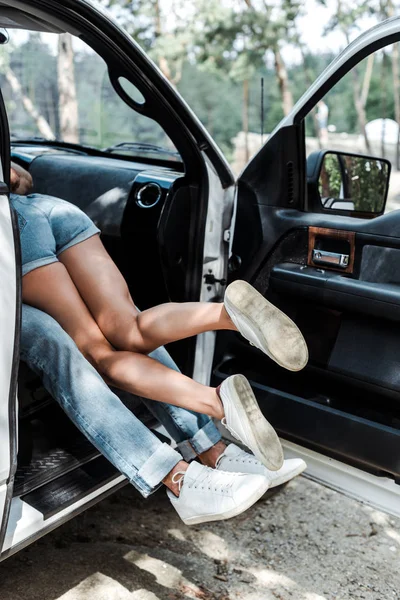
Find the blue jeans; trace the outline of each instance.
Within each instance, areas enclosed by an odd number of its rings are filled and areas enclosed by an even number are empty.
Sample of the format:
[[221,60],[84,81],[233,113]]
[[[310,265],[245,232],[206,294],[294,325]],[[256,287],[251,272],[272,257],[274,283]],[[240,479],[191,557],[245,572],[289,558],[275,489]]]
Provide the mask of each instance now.
[[[60,405],[75,424],[102,454],[146,497],[158,488],[165,477],[183,457],[187,461],[208,450],[221,439],[220,433],[208,416],[167,404],[143,399],[144,403],[177,443],[178,452],[158,439],[121,401],[81,353],[74,342],[55,320],[46,313],[27,305],[22,305],[21,359],[42,378],[43,385]],[[173,370],[179,369],[164,348],[159,348],[150,355]]]

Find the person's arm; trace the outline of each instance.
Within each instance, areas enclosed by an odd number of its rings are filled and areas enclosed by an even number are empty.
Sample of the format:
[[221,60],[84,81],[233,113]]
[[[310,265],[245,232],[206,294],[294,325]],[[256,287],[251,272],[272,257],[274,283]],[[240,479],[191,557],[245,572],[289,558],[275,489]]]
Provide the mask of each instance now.
[[29,194],[33,187],[33,180],[29,172],[19,165],[13,162],[11,164],[10,182],[11,184],[11,192],[21,195],[25,195]]

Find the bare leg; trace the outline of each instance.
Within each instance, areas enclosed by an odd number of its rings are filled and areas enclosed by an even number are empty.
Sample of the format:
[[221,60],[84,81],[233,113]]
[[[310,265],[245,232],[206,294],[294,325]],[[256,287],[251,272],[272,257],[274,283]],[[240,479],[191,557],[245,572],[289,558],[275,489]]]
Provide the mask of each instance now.
[[127,351],[117,351],[104,336],[75,287],[65,267],[58,262],[30,271],[23,279],[23,301],[51,315],[73,339],[81,351],[105,379],[116,387],[137,395],[163,402],[173,404],[220,419],[224,416],[222,404],[214,388],[203,386],[182,374],[167,367],[145,355]]
[[163,481],[164,485],[170,489],[175,495],[175,496],[179,497],[180,493],[179,484],[173,480],[175,474],[186,471],[189,466],[189,464],[183,461],[180,461],[168,474]]
[[153,350],[170,342],[190,337],[209,330],[235,329],[223,305],[218,303],[170,303],[157,306],[140,313],[136,309],[124,279],[106,251],[97,235],[68,249],[60,255],[59,259],[65,266],[76,287],[104,335],[115,348],[134,351],[147,354]]

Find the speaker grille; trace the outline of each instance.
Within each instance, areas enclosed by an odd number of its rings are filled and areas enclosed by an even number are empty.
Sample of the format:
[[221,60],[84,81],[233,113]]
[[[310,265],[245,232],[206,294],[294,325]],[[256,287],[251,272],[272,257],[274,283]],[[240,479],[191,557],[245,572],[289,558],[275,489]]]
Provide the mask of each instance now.
[[288,204],[291,205],[294,203],[294,166],[292,161],[287,162],[287,190]]

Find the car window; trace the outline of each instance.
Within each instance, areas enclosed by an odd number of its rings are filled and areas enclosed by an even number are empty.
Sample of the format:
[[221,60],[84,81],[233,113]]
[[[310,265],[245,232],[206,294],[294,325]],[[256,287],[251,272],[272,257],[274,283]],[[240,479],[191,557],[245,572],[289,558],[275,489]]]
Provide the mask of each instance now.
[[[1,87],[7,109],[12,138],[16,140],[37,137],[89,145],[99,149],[108,148],[118,144],[118,154],[142,154],[141,144],[151,144],[175,151],[174,146],[159,124],[135,111],[122,100],[113,88],[108,75],[107,65],[94,51],[81,40],[65,35],[19,32],[14,30],[10,34],[10,43],[0,46],[1,76]],[[141,98],[140,92],[135,93],[132,84],[128,93],[135,99]]]
[[[359,154],[388,159],[392,166],[386,212],[400,208],[400,150],[399,146],[400,100],[399,78],[400,66],[400,42],[386,47],[368,56],[341,79],[314,108],[306,118],[306,142],[307,156],[320,149],[335,151],[341,153]],[[337,201],[331,208],[340,206]],[[384,165],[378,162],[378,169]]]

